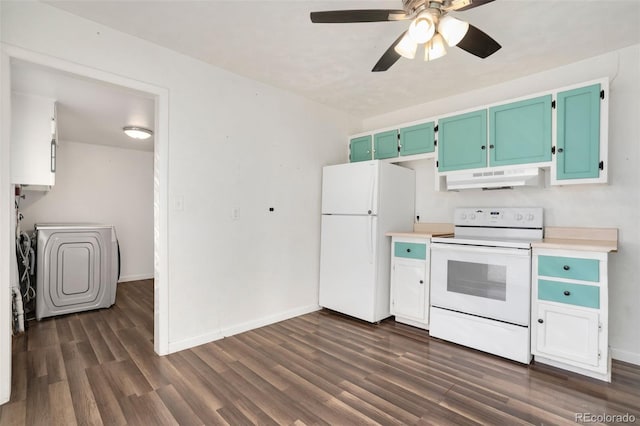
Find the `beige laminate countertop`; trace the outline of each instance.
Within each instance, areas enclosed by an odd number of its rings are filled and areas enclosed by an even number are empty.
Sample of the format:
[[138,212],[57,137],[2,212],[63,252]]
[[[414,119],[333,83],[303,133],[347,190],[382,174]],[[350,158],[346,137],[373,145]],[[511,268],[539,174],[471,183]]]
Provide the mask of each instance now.
[[561,249],[585,251],[606,252],[616,252],[618,249],[618,232],[617,228],[576,228],[554,227],[545,227],[545,237],[542,241],[531,244],[532,248],[542,248]]
[[412,238],[430,238],[436,236],[452,236],[454,229],[453,224],[445,223],[414,223],[413,232],[388,232],[384,235],[389,236]]

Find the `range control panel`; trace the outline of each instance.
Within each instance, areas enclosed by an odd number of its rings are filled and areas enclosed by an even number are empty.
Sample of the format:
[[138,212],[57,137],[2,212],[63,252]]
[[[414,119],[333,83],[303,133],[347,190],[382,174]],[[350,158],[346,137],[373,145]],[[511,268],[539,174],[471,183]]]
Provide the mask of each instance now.
[[456,208],[454,215],[454,226],[492,227],[531,228],[543,228],[543,208],[535,208],[525,207],[521,208],[503,207],[497,208]]

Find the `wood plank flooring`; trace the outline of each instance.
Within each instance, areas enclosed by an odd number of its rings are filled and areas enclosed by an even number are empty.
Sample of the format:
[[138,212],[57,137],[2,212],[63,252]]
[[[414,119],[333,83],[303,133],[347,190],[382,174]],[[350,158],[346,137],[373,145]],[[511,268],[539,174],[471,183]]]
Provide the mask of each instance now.
[[326,425],[374,424],[391,425],[466,425],[575,424],[576,413],[633,415],[640,424],[640,367],[614,361],[611,385],[543,365],[526,366],[428,337],[424,331],[387,320],[375,326],[327,311],[312,313],[160,358],[153,353],[153,283],[149,280],[119,284],[116,304],[112,308],[31,322],[27,334],[14,339],[12,401],[0,407],[0,425],[172,425],[250,425]]

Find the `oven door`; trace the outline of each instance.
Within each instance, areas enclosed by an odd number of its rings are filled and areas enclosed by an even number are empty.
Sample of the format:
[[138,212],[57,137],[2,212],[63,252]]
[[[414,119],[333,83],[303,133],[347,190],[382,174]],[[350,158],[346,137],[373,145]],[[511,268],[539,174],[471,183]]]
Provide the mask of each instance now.
[[436,243],[431,244],[431,305],[437,307],[525,326],[529,326],[531,267],[530,249],[504,248]]

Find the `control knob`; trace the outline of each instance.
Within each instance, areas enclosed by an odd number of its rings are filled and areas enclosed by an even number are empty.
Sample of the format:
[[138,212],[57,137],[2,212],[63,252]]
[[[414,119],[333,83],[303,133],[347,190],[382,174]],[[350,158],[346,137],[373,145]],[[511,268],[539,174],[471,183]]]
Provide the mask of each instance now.
[[465,213],[462,213],[460,216],[461,219],[464,220],[468,217],[467,216]]
[[476,217],[477,216],[473,213],[472,212],[469,216],[470,221],[471,220],[474,220]]
[[528,214],[527,216],[527,220],[529,221],[533,221],[535,216],[532,214]]
[[515,219],[519,221],[523,219],[523,215],[519,213],[518,213],[516,214],[515,215]]

